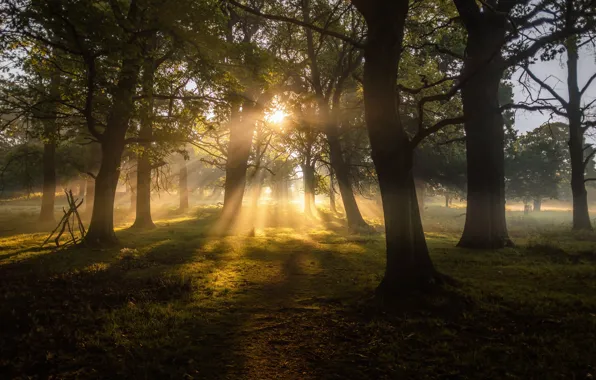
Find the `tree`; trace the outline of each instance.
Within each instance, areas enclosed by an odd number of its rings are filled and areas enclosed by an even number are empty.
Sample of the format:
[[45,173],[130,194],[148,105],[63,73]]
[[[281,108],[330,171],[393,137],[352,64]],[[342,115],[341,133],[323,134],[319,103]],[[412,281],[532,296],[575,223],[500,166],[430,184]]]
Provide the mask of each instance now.
[[[160,1],[154,0],[125,2],[103,1],[96,3],[72,1],[43,1],[31,0],[22,4],[11,0],[9,6],[13,18],[9,24],[14,34],[51,47],[76,64],[84,79],[77,83],[80,97],[65,100],[69,107],[77,111],[85,120],[89,134],[102,145],[101,163],[95,179],[95,192],[93,212],[86,239],[89,245],[108,245],[117,243],[113,228],[113,206],[122,154],[127,144],[138,142],[138,137],[129,138],[129,128],[135,114],[135,99],[143,63],[152,49],[144,49],[150,36],[159,31],[160,35],[169,40],[190,40],[199,34],[206,45],[216,40],[212,36],[220,31],[218,27],[219,18],[213,16],[218,10],[215,2],[171,1]],[[189,45],[203,47],[195,41]],[[100,19],[102,23],[98,26],[95,21]],[[53,38],[47,37],[50,30]]]
[[[341,117],[340,103],[345,86],[351,75],[358,68],[363,55],[357,51],[353,45],[344,41],[339,48],[332,50],[332,57],[338,57],[334,65],[324,65],[320,63],[326,61],[321,57],[322,53],[328,53],[322,47],[329,44],[321,43],[316,49],[312,29],[306,28],[307,55],[309,62],[310,82],[314,88],[320,119],[323,124],[328,145],[331,165],[336,176],[348,222],[349,228],[356,229],[368,226],[362,217],[355,199],[350,176],[350,171],[345,159],[341,143],[340,121]],[[352,14],[345,21],[350,22],[351,38],[359,39],[359,18]],[[310,0],[304,0],[302,4],[302,14],[304,22],[311,24],[311,7]],[[333,14],[326,18],[331,18]]]
[[371,145],[372,155],[380,187],[384,210],[387,250],[387,262],[384,277],[377,291],[383,294],[393,294],[407,289],[424,287],[435,281],[436,274],[428,253],[419,213],[412,170],[412,153],[408,137],[400,120],[396,107],[399,102],[397,87],[397,74],[400,61],[404,34],[404,29],[409,7],[408,1],[374,0],[376,1],[353,1],[354,5],[362,14],[368,27],[368,39],[363,51],[365,61],[363,83],[366,121]]
[[[565,131],[555,130],[556,126],[546,124],[520,137],[514,144],[511,154],[507,161],[507,192],[509,197],[520,199],[526,204],[533,201],[534,211],[540,211],[543,198],[557,198],[560,183],[565,180],[565,170],[567,155],[563,144],[566,135]],[[559,138],[563,131],[563,139]]]
[[499,90],[506,68],[501,51],[507,40],[508,16],[518,1],[503,0],[491,2],[480,7],[474,0],[453,0],[467,33],[466,54],[460,80],[465,81],[462,90],[462,97],[465,120],[467,167],[467,198],[466,221],[463,233],[458,246],[470,248],[500,248],[513,244],[508,236],[505,215],[505,190],[504,123],[499,102]]
[[[354,1],[354,5],[363,16],[368,28],[366,44],[356,41],[340,33],[287,17],[266,14],[231,0],[232,4],[258,16],[278,21],[290,22],[351,43],[364,51],[364,74],[362,79],[364,99],[365,116],[374,164],[379,182],[384,211],[387,249],[387,262],[385,275],[377,290],[379,294],[388,295],[410,290],[424,288],[435,282],[438,277],[430,258],[423,232],[413,178],[413,150],[426,137],[448,125],[462,123],[462,117],[442,119],[425,117],[424,105],[441,101],[447,104],[460,87],[454,86],[448,93],[430,95],[419,102],[418,129],[410,138],[400,117],[399,109],[400,99],[397,82],[399,64],[402,56],[404,34],[409,8],[408,1],[397,2],[388,0]],[[417,93],[437,85],[426,85],[419,89],[409,89],[409,92]],[[439,82],[447,83],[449,79]]]
[[[596,28],[596,19],[592,11],[593,5],[592,1],[574,0],[567,0],[563,2],[553,2],[548,9],[553,18],[549,18],[547,25],[553,30],[560,30],[569,34],[563,41],[556,41],[545,47],[541,56],[541,60],[549,60],[555,58],[559,52],[564,51],[567,58],[567,93],[563,94],[558,91],[545,79],[540,78],[532,72],[531,65],[536,59],[528,59],[521,64],[526,76],[526,82],[530,81],[538,84],[540,88],[548,94],[548,98],[542,97],[540,93],[526,108],[549,111],[553,114],[567,119],[569,126],[569,147],[571,170],[571,186],[573,201],[573,230],[592,230],[589,212],[586,185],[586,171],[591,160],[596,155],[596,151],[591,144],[586,144],[585,135],[589,128],[596,126],[596,122],[590,112],[590,107],[594,104],[594,100],[588,101],[585,95],[596,76],[596,71],[580,89],[578,78],[578,70],[579,52],[581,48],[593,42],[593,32]],[[577,29],[581,30],[574,33],[569,32]]]

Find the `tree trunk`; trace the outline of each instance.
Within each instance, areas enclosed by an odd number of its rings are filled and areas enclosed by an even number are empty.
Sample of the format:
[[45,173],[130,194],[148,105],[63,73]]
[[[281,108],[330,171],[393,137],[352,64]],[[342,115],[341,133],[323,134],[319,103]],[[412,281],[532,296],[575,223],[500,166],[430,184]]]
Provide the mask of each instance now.
[[97,175],[99,167],[101,163],[101,144],[97,143],[92,143],[89,147],[90,153],[87,157],[86,167],[87,175],[85,182],[86,190],[85,189],[84,212],[85,216],[91,216],[92,214],[95,195],[95,178],[91,176],[92,173],[95,177]]
[[130,174],[128,190],[130,191],[130,211],[131,213],[135,212],[136,214],[137,191],[136,187],[136,178],[137,176],[135,171]]
[[308,216],[312,216],[315,208],[315,168],[310,165],[302,165],[303,176],[304,190],[304,213]]
[[151,163],[148,156],[148,152],[143,151],[138,155],[137,172],[136,205],[136,214],[135,221],[132,227],[142,229],[150,229],[156,227],[152,220],[151,211]]
[[570,134],[569,145],[571,168],[571,183],[573,203],[573,230],[592,230],[591,222],[589,214],[587,192],[585,184],[584,141],[584,135],[582,123],[581,98],[581,92],[578,86],[578,50],[576,37],[570,37],[566,43],[568,76],[568,83],[569,101],[567,107],[567,115],[569,119],[569,130]]
[[43,135],[44,142],[43,159],[43,188],[42,201],[39,219],[42,223],[55,221],[54,213],[56,186],[56,139],[58,131],[57,119],[58,103],[60,96],[60,73],[55,69],[51,76],[49,88],[49,101],[41,113],[44,130]]
[[252,193],[251,208],[251,212],[254,214],[257,210],[265,177],[264,178],[264,174],[260,168],[257,168],[255,173],[252,179]]
[[462,76],[468,80],[462,89],[462,96],[465,119],[467,170],[467,206],[465,227],[458,246],[467,248],[488,249],[502,248],[513,244],[508,235],[505,216],[504,145],[504,123],[501,113],[498,94],[501,80],[503,76],[502,61],[500,50],[505,38],[505,17],[498,16],[502,18],[500,27],[490,23],[483,27],[476,27],[468,29],[467,55],[465,59]]
[[153,229],[155,225],[152,220],[151,211],[151,176],[152,166],[150,158],[151,142],[150,142],[153,137],[153,114],[154,102],[153,98],[154,76],[156,69],[154,59],[147,59],[143,66],[142,91],[146,98],[142,100],[140,109],[141,117],[140,124],[139,137],[147,142],[140,143],[140,151],[137,157],[136,198],[136,217],[132,227],[140,229]]
[[118,141],[117,139],[111,140],[106,139],[102,144],[102,155],[101,166],[95,180],[93,211],[88,231],[85,240],[88,244],[95,246],[110,246],[118,243],[114,230],[114,205],[116,190],[120,173],[119,169],[122,155],[124,149],[123,138]]
[[450,194],[446,193],[445,196],[445,206],[446,208],[450,208],[450,204],[451,198]]
[[188,189],[188,173],[185,161],[179,171],[179,184],[180,206],[180,210],[186,210],[189,208]]
[[90,177],[89,176],[86,180],[86,194],[84,202],[85,204],[85,214],[90,215],[92,214],[93,206],[95,195],[95,179]]
[[330,152],[331,163],[336,176],[349,227],[353,229],[368,227],[361,214],[353,192],[350,176],[349,169],[344,159],[340,141],[338,136],[339,132],[336,124],[332,123],[327,126],[327,140]]
[[380,0],[356,0],[352,1],[365,17],[368,27],[368,35],[365,53],[364,78],[363,77],[365,115],[371,146],[372,157],[378,177],[382,199],[385,222],[387,261],[384,277],[377,289],[378,295],[391,296],[402,292],[424,288],[434,282],[436,274],[428,252],[420,217],[412,171],[413,153],[398,114],[397,71],[401,56],[404,28],[409,6],[408,1]]
[[335,193],[334,178],[334,174],[333,169],[331,169],[329,175],[329,191],[330,209],[332,213],[336,214],[338,213],[336,205]]
[[85,188],[86,184],[86,180],[80,179],[78,180],[77,181],[77,190],[76,197],[80,199],[84,198],[86,193],[85,191],[87,190]]
[[101,139],[102,158],[100,168],[95,183],[95,194],[92,217],[85,240],[87,244],[98,246],[110,246],[118,243],[114,230],[114,204],[116,188],[118,182],[121,159],[125,143],[125,138],[131,116],[134,109],[133,104],[133,95],[137,84],[140,67],[138,60],[129,58],[123,60],[122,66],[119,77],[118,84],[112,95],[112,104],[106,127]]
[[416,190],[418,203],[418,207],[421,215],[425,214],[424,213],[425,207],[425,185],[424,181],[417,179],[414,180]]
[[[314,40],[312,30],[306,29],[307,52],[310,62],[310,67],[311,81],[314,87],[317,98],[321,118],[325,124],[325,131],[330,152],[331,164],[336,175],[349,227],[352,229],[356,229],[368,226],[362,217],[353,193],[351,182],[349,175],[349,168],[345,162],[340,141],[338,124],[339,120],[338,115],[342,90],[342,80],[338,78],[333,78],[332,83],[337,81],[332,101],[333,109],[329,106],[328,100],[324,93],[324,88],[317,57],[317,51]],[[306,0],[302,2],[303,19],[306,23],[310,23],[310,0]]]
[[246,176],[251,148],[253,135],[256,125],[254,115],[254,107],[246,102],[244,103],[242,114],[242,121],[240,118],[238,107],[233,105],[230,129],[230,137],[228,149],[224,190],[224,202],[222,214],[222,218],[225,224],[230,225],[240,213],[246,182]]
[[55,222],[54,212],[55,200],[56,185],[55,152],[56,148],[54,142],[49,142],[44,144],[43,159],[43,186],[42,201],[39,221],[43,223],[48,222]]
[[533,211],[538,212],[542,211],[541,210],[542,199],[540,198],[535,198],[533,202]]

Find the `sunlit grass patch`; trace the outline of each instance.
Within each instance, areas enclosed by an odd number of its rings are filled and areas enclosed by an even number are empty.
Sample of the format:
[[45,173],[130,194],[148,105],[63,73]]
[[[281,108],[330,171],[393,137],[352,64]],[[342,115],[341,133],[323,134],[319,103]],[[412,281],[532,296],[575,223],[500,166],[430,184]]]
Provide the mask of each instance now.
[[459,210],[437,213],[430,207],[425,211],[426,237],[436,269],[456,279],[455,286],[445,285],[438,293],[399,300],[401,309],[392,312],[369,300],[384,271],[385,243],[382,233],[351,234],[345,228],[328,230],[324,223],[307,222],[257,228],[255,236],[242,233],[220,236],[209,233],[218,211],[197,209],[187,213],[156,216],[157,228],[146,232],[122,228],[116,231],[122,246],[113,249],[91,250],[84,247],[55,251],[52,247],[38,248],[46,233],[18,234],[1,238],[0,261],[0,358],[0,375],[8,378],[45,372],[57,378],[188,378],[267,378],[268,374],[286,374],[300,378],[429,378],[549,378],[581,378],[593,365],[596,334],[596,262],[586,253],[595,246],[592,233],[573,234],[563,227],[538,221],[514,223],[516,248],[488,251],[456,249],[460,225]]

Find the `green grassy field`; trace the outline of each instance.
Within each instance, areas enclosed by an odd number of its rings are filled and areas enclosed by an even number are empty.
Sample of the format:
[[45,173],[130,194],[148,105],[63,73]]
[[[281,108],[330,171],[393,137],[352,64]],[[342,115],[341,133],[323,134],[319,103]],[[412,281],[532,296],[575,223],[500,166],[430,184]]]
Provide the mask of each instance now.
[[262,212],[256,235],[213,236],[210,232],[220,210],[206,207],[182,215],[165,209],[157,219],[158,228],[147,233],[127,230],[131,218],[121,213],[118,235],[123,246],[107,250],[39,248],[51,226],[36,226],[34,212],[5,208],[0,218],[0,378],[39,379],[103,378],[176,379],[588,379],[596,374],[596,233],[571,234],[568,224],[570,216],[568,212],[546,212],[525,216],[521,213],[508,213],[511,235],[518,247],[495,251],[472,251],[455,248],[464,220],[461,209],[450,210],[430,206],[423,213],[428,241],[436,268],[457,281],[432,293],[397,300],[392,307],[379,305],[372,296],[384,269],[383,234],[349,235],[340,220],[323,213],[320,221],[305,222],[298,211],[268,208]]

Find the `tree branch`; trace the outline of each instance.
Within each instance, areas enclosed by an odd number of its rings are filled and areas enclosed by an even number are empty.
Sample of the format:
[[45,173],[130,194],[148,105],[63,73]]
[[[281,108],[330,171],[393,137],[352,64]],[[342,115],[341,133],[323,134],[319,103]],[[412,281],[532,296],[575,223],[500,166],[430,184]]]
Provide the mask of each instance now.
[[285,22],[304,27],[319,33],[337,38],[353,45],[358,48],[362,49],[366,46],[361,42],[355,40],[345,35],[316,26],[303,21],[283,16],[267,14],[261,12],[248,6],[242,4],[234,0],[226,0],[231,4],[243,10],[248,13],[267,19],[274,21]]
[[553,88],[544,81],[540,79],[531,71],[527,65],[523,65],[522,67],[525,72],[537,83],[544,89],[548,91],[564,108],[568,108],[568,102],[563,99]]
[[444,119],[436,123],[432,126],[428,128],[422,130],[414,136],[410,144],[411,148],[414,148],[425,138],[445,127],[449,125],[454,125],[461,124],[465,122],[465,117],[463,115],[456,117],[452,118]]
[[580,94],[580,95],[584,95],[584,94],[591,84],[596,78],[596,73],[594,73],[589,79],[583,88],[581,89]]

